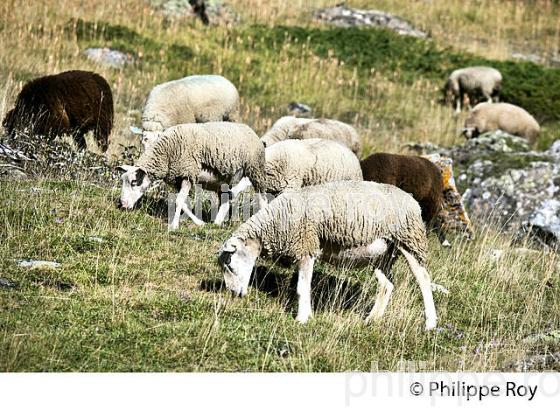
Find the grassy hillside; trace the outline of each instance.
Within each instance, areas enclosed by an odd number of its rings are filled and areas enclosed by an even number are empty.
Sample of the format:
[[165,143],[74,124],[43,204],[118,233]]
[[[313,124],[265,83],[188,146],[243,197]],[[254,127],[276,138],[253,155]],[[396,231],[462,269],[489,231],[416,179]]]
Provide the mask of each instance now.
[[[362,320],[375,295],[376,284],[367,270],[346,270],[318,264],[314,291],[316,315],[305,327],[294,322],[294,291],[292,271],[271,262],[261,262],[249,298],[233,299],[219,287],[221,274],[215,262],[215,251],[236,225],[197,228],[185,220],[176,234],[167,231],[165,210],[149,200],[135,212],[123,213],[114,207],[119,191],[117,183],[94,184],[84,175],[60,175],[57,179],[42,177],[25,182],[0,182],[0,276],[18,285],[14,288],[0,287],[0,369],[6,371],[37,370],[117,371],[122,370],[176,370],[325,371],[398,369],[402,361],[411,361],[416,368],[442,370],[493,370],[528,354],[559,349],[555,344],[533,346],[522,342],[526,336],[560,326],[557,256],[540,253],[524,255],[508,254],[498,263],[489,258],[493,248],[510,249],[510,238],[478,220],[476,242],[466,244],[458,240],[452,250],[443,249],[431,237],[429,268],[434,280],[449,289],[450,295],[435,295],[441,329],[429,334],[424,333],[420,291],[402,263],[397,263],[395,292],[383,325],[365,326]],[[501,2],[502,8],[489,7],[493,1],[355,1],[349,5],[379,8],[401,14],[432,34],[432,42],[404,38],[383,30],[329,28],[312,21],[311,10],[328,2],[231,1],[243,20],[236,26],[205,27],[191,19],[169,20],[141,0],[96,1],[90,0],[34,1],[8,0],[0,4],[0,114],[6,113],[24,82],[36,76],[71,69],[89,69],[102,73],[112,85],[116,104],[116,124],[110,150],[111,159],[117,159],[126,145],[137,144],[126,129],[137,122],[145,96],[156,83],[195,73],[219,73],[234,81],[242,96],[242,117],[260,133],[285,112],[288,102],[295,100],[312,105],[314,113],[355,123],[366,140],[364,154],[379,150],[398,152],[407,141],[449,144],[461,141],[457,133],[465,116],[453,117],[450,109],[437,103],[446,74],[457,66],[474,63],[490,63],[505,72],[504,97],[527,108],[545,123],[541,148],[560,136],[559,96],[559,69],[504,60],[513,47],[546,53],[558,46],[558,8],[553,1]],[[138,63],[119,71],[94,65],[80,53],[88,46],[107,46],[135,54]],[[55,260],[63,264],[59,270],[26,270],[14,261],[24,258]]]
[[[397,369],[404,360],[420,368],[440,370],[495,370],[535,348],[521,342],[526,335],[560,324],[560,297],[557,284],[557,258],[509,255],[497,265],[489,259],[489,249],[509,246],[506,239],[482,231],[476,243],[469,245],[458,243],[451,251],[440,248],[433,237],[428,267],[434,281],[448,287],[450,296],[435,294],[441,329],[425,334],[422,302],[418,287],[401,260],[395,268],[395,292],[383,324],[367,326],[362,322],[375,297],[376,281],[368,270],[336,269],[327,265],[317,265],[313,291],[316,316],[304,327],[294,321],[295,288],[292,282],[292,270],[262,261],[248,298],[236,300],[220,288],[221,273],[215,263],[215,252],[234,226],[221,229],[213,227],[195,228],[185,220],[177,233],[167,233],[166,217],[157,212],[156,203],[146,203],[142,209],[131,213],[120,212],[114,205],[119,192],[85,182],[35,182],[25,183],[2,183],[0,190],[1,251],[0,271],[3,277],[18,283],[17,289],[0,289],[0,361],[2,370],[117,371],[137,370],[228,371],[323,371]],[[27,257],[55,260],[63,264],[59,270],[29,270],[18,267],[14,260]]]

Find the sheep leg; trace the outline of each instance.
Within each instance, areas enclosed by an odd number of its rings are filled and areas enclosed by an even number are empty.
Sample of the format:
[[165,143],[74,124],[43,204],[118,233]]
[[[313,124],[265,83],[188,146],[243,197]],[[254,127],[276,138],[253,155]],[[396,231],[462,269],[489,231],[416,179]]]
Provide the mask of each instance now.
[[404,249],[399,247],[400,252],[403,254],[420,287],[422,294],[424,303],[426,320],[426,330],[431,330],[435,328],[437,324],[437,317],[431,287],[431,279],[426,269],[422,266],[419,263],[415,257]]
[[374,306],[369,314],[366,319],[366,323],[372,321],[379,321],[382,317],[388,305],[394,286],[392,282],[385,275],[380,269],[375,269],[375,274],[378,281],[379,286]]
[[230,192],[232,193],[231,198],[232,200],[236,198],[239,194],[247,189],[252,186],[252,184],[248,177],[243,177],[238,183],[238,184],[232,187]]
[[306,323],[312,314],[311,299],[311,283],[315,258],[310,256],[308,256],[299,261],[298,275],[297,292],[299,297],[298,310],[296,320],[301,323]]
[[206,223],[199,218],[193,213],[188,205],[185,200],[185,202],[183,205],[183,212],[198,226],[202,226]]
[[438,215],[434,218],[433,227],[440,243],[443,247],[449,247],[450,249],[451,245],[450,242],[447,240],[443,226],[442,216]]
[[455,109],[455,113],[458,114],[461,112],[461,102],[462,96],[459,96],[455,98],[455,104],[456,108]]
[[204,223],[193,214],[186,203],[187,198],[192,185],[188,180],[183,180],[181,183],[181,187],[176,199],[175,206],[175,212],[170,228],[172,230],[178,229],[181,212],[182,210],[192,219],[195,224],[200,225]]
[[222,187],[222,194],[219,196],[222,202],[219,208],[213,223],[219,226],[222,225],[228,215],[229,215],[230,205],[233,195],[231,191],[224,192]]
[[225,198],[218,211],[215,218],[214,223],[220,226],[224,221],[229,212],[230,208],[230,203],[242,192],[252,185],[251,181],[247,177],[243,177],[236,185],[232,187],[228,194],[228,198]]

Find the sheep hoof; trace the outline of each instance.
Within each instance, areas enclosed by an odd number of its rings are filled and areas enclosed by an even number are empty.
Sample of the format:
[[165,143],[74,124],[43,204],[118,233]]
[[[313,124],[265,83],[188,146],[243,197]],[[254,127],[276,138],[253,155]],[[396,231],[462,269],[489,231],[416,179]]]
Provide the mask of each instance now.
[[442,243],[442,247],[451,248],[451,245],[449,241],[448,240],[444,240]]
[[[196,224],[194,225],[200,226],[204,226],[205,224],[205,222],[198,220],[199,221],[194,220],[196,221],[192,221]],[[220,225],[222,224],[218,224],[216,225]]]
[[436,328],[437,324],[437,318],[432,318],[434,319],[427,319],[426,322],[425,330],[428,331],[434,330]]
[[308,315],[301,315],[300,317],[299,313],[296,317],[296,321],[300,323],[300,324],[304,324],[308,321],[310,316]]

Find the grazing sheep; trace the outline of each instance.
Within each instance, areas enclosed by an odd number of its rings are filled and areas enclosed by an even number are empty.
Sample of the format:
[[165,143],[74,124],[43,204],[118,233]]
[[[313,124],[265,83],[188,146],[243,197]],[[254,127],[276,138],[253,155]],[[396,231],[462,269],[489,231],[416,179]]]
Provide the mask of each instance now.
[[177,125],[187,123],[200,123],[224,121],[238,122],[239,118],[239,95],[235,86],[227,79],[218,75],[194,75],[161,84],[153,88],[148,97],[142,115],[142,130],[132,128],[133,132],[142,134],[142,141],[145,148],[154,143],[165,129]]
[[358,155],[361,150],[362,141],[359,135],[353,127],[340,121],[328,119],[308,119],[291,116],[285,116],[276,121],[261,139],[264,145],[268,147],[280,141],[288,139],[303,139],[318,138],[336,141],[345,145]]
[[494,104],[484,103],[480,103],[472,109],[467,119],[465,120],[463,133],[467,139],[474,138],[483,133],[499,129],[508,133],[528,139],[532,144],[536,141],[540,132],[540,127],[535,118],[522,108],[508,103],[498,103]]
[[299,296],[298,322],[305,323],[311,315],[310,285],[315,260],[321,256],[329,262],[376,266],[375,275],[379,282],[379,288],[375,304],[367,319],[381,319],[389,300],[393,288],[390,271],[395,259],[393,254],[403,254],[420,286],[424,300],[426,319],[426,329],[434,329],[437,319],[432,294],[430,277],[423,265],[426,261],[428,245],[419,205],[410,195],[394,186],[362,181],[336,181],[282,194],[240,226],[222,246],[218,260],[224,270],[224,276],[226,287],[241,297],[247,294],[250,277],[257,258],[263,252],[272,257],[286,257],[298,263],[299,273],[297,289]]
[[27,83],[20,92],[16,100],[15,107],[7,113],[3,121],[3,125],[8,135],[12,135],[17,132],[29,132],[35,135],[41,135],[51,139],[63,134],[71,134],[81,150],[86,148],[85,134],[93,129],[95,139],[102,150],[106,151],[108,144],[108,139],[112,129],[114,109],[111,88],[104,78],[92,72],[82,71],[68,71],[58,74],[41,77]]
[[494,68],[482,66],[476,66],[456,70],[451,73],[444,88],[446,102],[449,104],[454,103],[456,112],[460,114],[465,95],[469,97],[469,102],[473,102],[480,96],[490,103],[498,98],[501,87],[502,80],[502,76],[500,72]]
[[422,218],[427,226],[433,224],[440,241],[444,246],[449,246],[449,242],[445,238],[440,219],[438,216],[444,203],[443,189],[444,189],[442,176],[439,168],[426,158],[415,156],[391,154],[387,153],[375,153],[360,162],[364,180],[393,185],[411,194],[419,204],[422,211]]
[[[175,213],[171,225],[171,229],[178,229],[181,209],[198,225],[204,224],[188,207],[185,202],[193,185],[200,182],[204,188],[220,191],[222,181],[229,184],[245,174],[258,190],[261,185],[264,162],[264,148],[256,134],[247,125],[224,122],[211,122],[203,124],[184,124],[167,129],[162,135],[136,162],[135,166],[123,166],[119,168],[126,172],[121,176],[123,182],[120,202],[121,208],[132,209],[154,180],[159,179],[175,185],[180,189],[177,196]],[[229,199],[221,205],[215,220],[215,224],[221,224],[229,211]]]
[[335,141],[314,138],[305,140],[290,140],[282,141],[265,149],[265,173],[263,188],[267,193],[278,194],[285,191],[297,189],[305,186],[322,184],[326,182],[342,180],[362,180],[362,173],[358,158],[345,146]]

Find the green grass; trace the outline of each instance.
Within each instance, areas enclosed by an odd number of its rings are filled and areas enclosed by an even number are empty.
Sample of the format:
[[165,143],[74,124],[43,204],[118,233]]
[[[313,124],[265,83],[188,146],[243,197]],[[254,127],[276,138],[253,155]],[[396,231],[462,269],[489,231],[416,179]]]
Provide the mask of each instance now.
[[[86,181],[70,182],[36,181],[23,184],[3,183],[0,189],[0,233],[0,276],[17,284],[16,288],[0,288],[0,369],[6,371],[329,371],[384,369],[396,369],[404,359],[433,370],[495,370],[531,348],[519,342],[523,337],[560,322],[559,292],[554,264],[552,259],[508,257],[497,266],[484,257],[485,248],[505,245],[495,234],[483,233],[478,243],[443,250],[432,237],[429,268],[434,280],[450,289],[450,296],[435,295],[441,330],[430,333],[423,332],[423,310],[419,289],[401,261],[395,271],[396,289],[384,323],[366,326],[362,321],[375,296],[375,283],[368,270],[342,270],[319,264],[313,289],[316,315],[305,327],[295,321],[292,270],[262,260],[248,298],[234,299],[220,287],[221,274],[214,255],[233,227],[222,229],[214,227],[195,228],[185,220],[177,233],[168,233],[165,216],[150,216],[151,201],[135,212],[120,212],[114,205],[118,191],[92,185]],[[58,270],[29,270],[18,266],[15,260],[23,258],[53,260],[63,264]],[[42,190],[29,194],[30,187],[38,187]],[[103,243],[96,242],[90,237],[102,237]]]
[[[72,171],[72,175],[39,176],[24,183],[0,182],[0,277],[18,284],[16,288],[0,287],[0,371],[88,371],[167,370],[220,371],[339,371],[400,368],[403,359],[427,370],[494,370],[528,354],[559,349],[553,344],[534,346],[523,342],[524,336],[560,327],[557,256],[547,253],[516,255],[509,236],[476,220],[477,240],[470,244],[456,241],[452,250],[442,249],[432,236],[428,268],[434,280],[450,290],[450,296],[435,295],[441,329],[430,334],[423,331],[423,310],[419,289],[401,261],[395,267],[396,288],[383,323],[367,326],[362,322],[375,296],[376,284],[368,270],[348,270],[317,264],[313,288],[315,317],[304,327],[294,321],[293,269],[262,260],[248,298],[235,300],[219,286],[222,275],[216,263],[216,251],[235,226],[197,228],[184,220],[178,233],[168,234],[166,217],[154,198],[129,214],[115,209],[118,186]],[[557,46],[557,8],[550,6],[546,14],[527,10],[518,2],[504,3],[503,8],[487,7],[489,3],[402,1],[351,2],[357,7],[373,6],[402,15],[435,34],[432,42],[404,38],[384,30],[331,28],[310,22],[310,9],[327,4],[321,0],[299,7],[279,1],[232,1],[244,19],[239,25],[208,27],[189,19],[169,20],[138,1],[61,0],[54,7],[51,0],[9,0],[0,4],[0,39],[4,50],[0,55],[1,113],[8,111],[24,82],[37,76],[73,69],[95,70],[108,79],[113,89],[116,115],[110,150],[110,159],[122,162],[123,151],[139,145],[129,134],[127,126],[138,123],[142,104],[154,84],[192,74],[216,73],[228,77],[240,90],[242,119],[260,134],[285,112],[287,103],[296,100],[312,105],[314,114],[352,122],[364,138],[364,156],[375,151],[399,152],[407,141],[447,145],[461,141],[457,134],[465,115],[453,118],[451,108],[438,104],[446,75],[453,69],[466,64],[491,64],[504,72],[504,99],[521,105],[545,123],[539,148],[547,148],[560,134],[559,70],[528,63],[505,62],[504,33],[516,41],[551,49]],[[81,55],[84,47],[113,47],[137,56],[137,63],[120,71],[98,66]],[[54,260],[63,264],[59,270],[27,270],[16,265],[21,258]],[[507,255],[497,263],[488,256],[494,248],[504,249]],[[478,37],[474,42],[463,36],[472,32]],[[464,52],[473,48],[483,52],[478,54]]]

